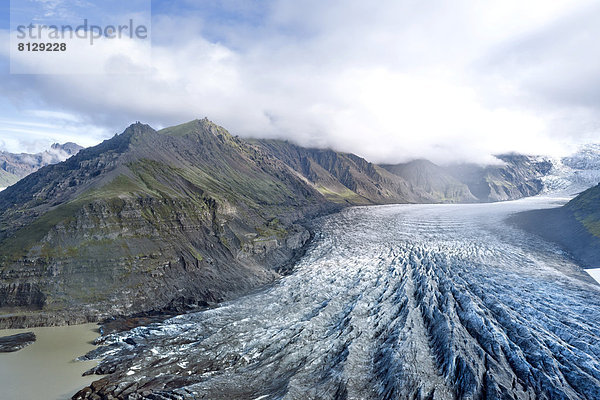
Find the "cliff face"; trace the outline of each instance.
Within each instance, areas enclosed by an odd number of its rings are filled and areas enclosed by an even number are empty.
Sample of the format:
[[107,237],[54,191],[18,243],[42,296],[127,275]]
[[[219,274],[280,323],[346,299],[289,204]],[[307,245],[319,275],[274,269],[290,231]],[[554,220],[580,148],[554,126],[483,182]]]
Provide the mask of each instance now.
[[504,165],[497,165],[482,166],[474,164],[459,164],[448,167],[447,172],[461,182],[466,184],[473,195],[481,202],[512,200],[535,195],[541,192],[544,187],[542,178],[549,173],[552,168],[552,162],[538,157],[514,154],[505,154],[496,156]]
[[408,163],[392,165],[382,165],[382,167],[391,173],[403,178],[410,184],[411,190],[425,192],[434,202],[457,203],[465,203],[479,201],[470,191],[467,185],[459,181],[452,176],[443,168],[427,160],[416,160]]
[[294,222],[333,209],[333,205],[283,163],[262,154],[204,119],[158,132],[145,125],[135,124],[119,135],[93,148],[86,149],[65,162],[43,168],[0,193],[0,306],[2,327],[88,321],[112,315],[183,306],[206,305],[272,281],[278,276],[277,270],[305,244],[309,237],[308,230]]
[[475,200],[466,186],[450,176],[441,168],[432,163],[419,160],[406,164],[377,166],[353,154],[339,153],[329,150],[303,148],[285,141],[273,140],[254,140],[253,143],[273,157],[280,159],[303,176],[319,190],[327,199],[340,204],[379,204],[402,203],[441,203],[470,202]]

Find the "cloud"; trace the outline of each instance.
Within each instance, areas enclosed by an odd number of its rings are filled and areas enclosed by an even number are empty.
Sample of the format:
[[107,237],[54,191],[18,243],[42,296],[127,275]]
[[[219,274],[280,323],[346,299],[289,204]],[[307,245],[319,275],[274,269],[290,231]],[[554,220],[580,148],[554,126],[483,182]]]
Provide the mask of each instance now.
[[18,118],[0,118],[0,150],[16,153],[24,152],[37,153],[48,149],[52,143],[62,143],[73,141],[83,146],[90,146],[96,144],[109,134],[105,128],[87,123],[74,114],[63,112],[52,111],[37,109],[39,110],[22,110]]
[[[423,156],[442,163],[455,160],[488,161],[491,154],[508,151],[560,154],[599,134],[598,106],[600,49],[595,42],[600,30],[596,24],[600,11],[591,1],[492,1],[480,4],[469,1],[433,2],[382,0],[375,8],[371,3],[354,0],[329,2],[280,0],[272,2],[256,2],[253,10],[240,1],[190,3],[177,14],[154,16],[151,74],[121,75],[12,76],[0,83],[4,97],[27,102],[18,96],[35,96],[38,108],[71,113],[83,124],[111,133],[138,119],[159,127],[207,116],[241,136],[286,138],[307,146],[329,146],[339,150],[353,152],[378,162],[395,162]],[[133,50],[124,61],[134,65],[143,61]]]

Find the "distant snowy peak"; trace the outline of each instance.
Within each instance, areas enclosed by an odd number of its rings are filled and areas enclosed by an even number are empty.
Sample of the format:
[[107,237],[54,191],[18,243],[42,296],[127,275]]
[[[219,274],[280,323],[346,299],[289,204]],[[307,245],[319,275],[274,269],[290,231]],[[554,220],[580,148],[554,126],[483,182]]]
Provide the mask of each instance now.
[[571,168],[579,170],[600,170],[600,144],[589,144],[581,147],[577,152],[570,156],[562,158],[563,165],[564,164]]
[[551,162],[553,166],[549,174],[543,177],[542,181],[544,185],[544,194],[550,194],[570,196],[575,195],[584,190],[596,185],[600,182],[600,144],[587,144],[579,148],[579,150],[572,155],[560,158],[546,158]]

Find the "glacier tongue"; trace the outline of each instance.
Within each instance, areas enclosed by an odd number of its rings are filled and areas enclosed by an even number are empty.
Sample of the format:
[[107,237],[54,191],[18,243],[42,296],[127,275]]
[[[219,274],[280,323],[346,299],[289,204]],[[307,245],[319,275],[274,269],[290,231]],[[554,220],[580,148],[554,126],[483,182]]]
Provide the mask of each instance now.
[[600,287],[556,247],[505,224],[502,219],[514,212],[557,205],[554,199],[536,198],[504,203],[464,205],[407,205],[352,208],[320,220],[314,242],[295,270],[272,287],[203,312],[179,316],[161,323],[101,338],[104,344],[88,356],[103,358],[95,372],[109,374],[87,391],[128,398],[293,399],[480,399],[600,399]]

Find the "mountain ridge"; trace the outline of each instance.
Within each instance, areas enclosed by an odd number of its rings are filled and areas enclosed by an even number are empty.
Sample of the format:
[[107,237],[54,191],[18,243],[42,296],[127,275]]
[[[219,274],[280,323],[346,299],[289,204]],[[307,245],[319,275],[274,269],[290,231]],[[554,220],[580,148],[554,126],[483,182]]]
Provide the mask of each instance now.
[[164,130],[159,132],[146,125],[134,124],[118,135],[61,163],[45,167],[0,193],[0,309],[10,317],[0,317],[0,326],[11,326],[89,321],[117,314],[127,314],[182,305],[206,305],[272,281],[278,276],[277,270],[305,244],[310,235],[309,230],[294,222],[336,208],[279,161],[265,157],[207,120],[180,125],[185,134]]
[[445,169],[425,159],[418,159],[407,163],[390,165],[391,164],[381,165],[381,167],[394,174],[404,178],[411,183],[411,187],[419,187],[434,198],[442,199],[442,201],[457,202],[475,202],[479,201],[471,192],[468,186],[447,173]]
[[451,165],[446,169],[449,174],[462,183],[466,184],[472,194],[481,202],[513,200],[538,194],[544,189],[543,177],[547,175],[552,169],[552,164],[549,160],[535,156],[530,156],[512,153],[495,155],[498,160],[502,161],[503,165],[480,165],[468,163]]

